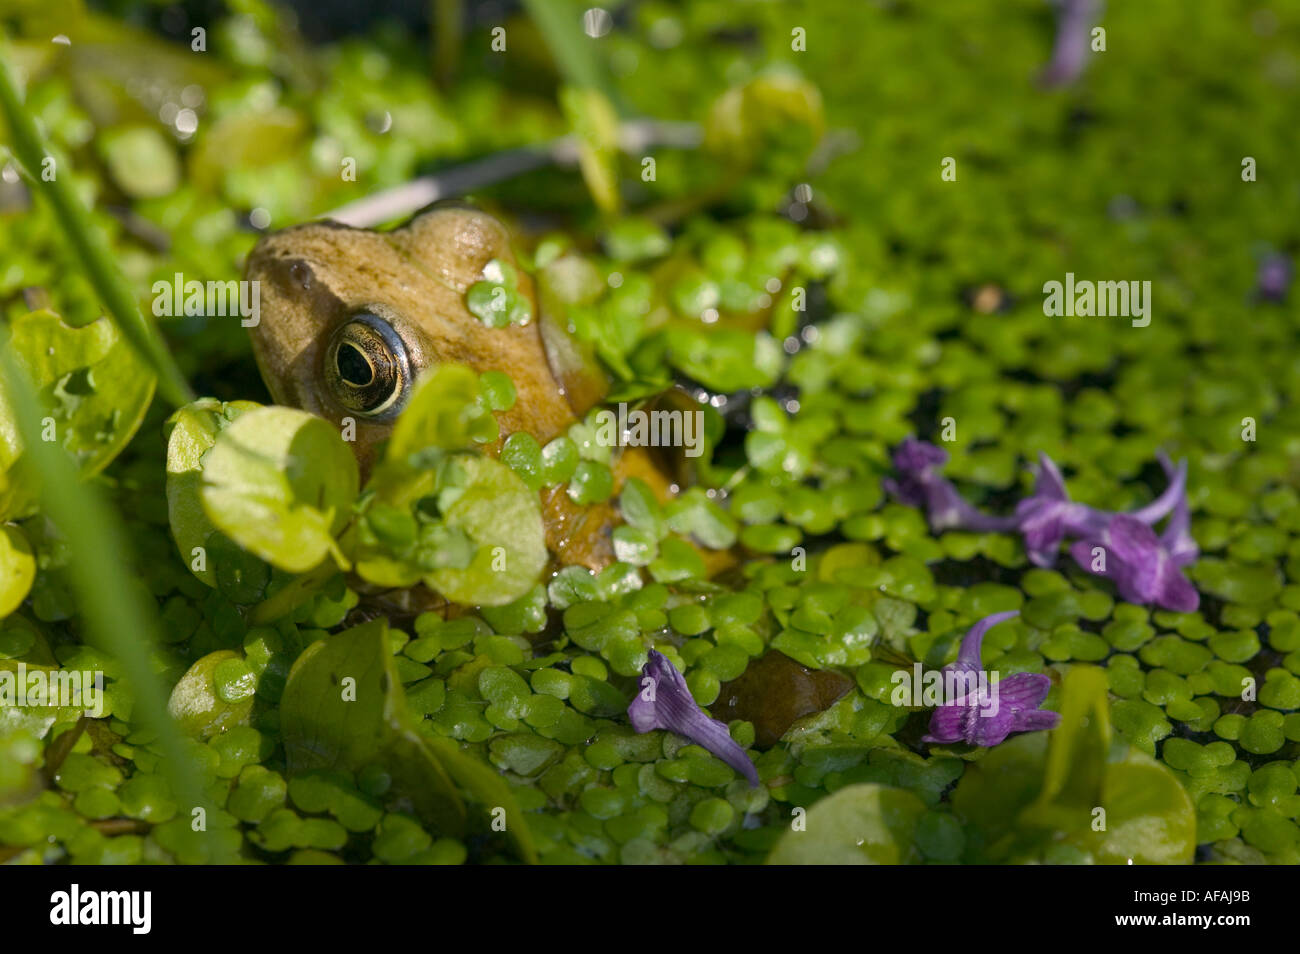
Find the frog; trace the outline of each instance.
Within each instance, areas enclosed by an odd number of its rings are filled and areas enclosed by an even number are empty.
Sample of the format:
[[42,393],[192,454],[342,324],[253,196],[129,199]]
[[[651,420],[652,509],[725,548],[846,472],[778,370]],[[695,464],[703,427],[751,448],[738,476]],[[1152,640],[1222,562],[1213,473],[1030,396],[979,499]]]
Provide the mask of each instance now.
[[[518,397],[511,408],[498,412],[499,438],[483,450],[496,456],[511,433],[527,432],[543,445],[564,433],[603,397],[605,385],[574,357],[576,345],[559,322],[542,315],[535,281],[518,263],[509,229],[496,215],[459,201],[428,209],[398,228],[383,232],[321,220],[288,227],[261,238],[246,259],[245,280],[258,282],[261,306],[260,321],[248,329],[257,366],[274,403],[304,409],[353,431],[350,443],[365,479],[420,377],[442,363],[457,362],[477,372],[502,371],[511,377]],[[597,572],[615,561],[611,533],[620,516],[611,502],[579,506],[561,484],[540,491],[547,546],[556,566],[580,565]],[[491,328],[467,308],[466,293],[493,262],[509,264],[518,274],[518,289],[538,319]],[[677,491],[672,473],[644,447],[617,447],[611,462],[616,491],[631,477],[641,478],[661,501]]]

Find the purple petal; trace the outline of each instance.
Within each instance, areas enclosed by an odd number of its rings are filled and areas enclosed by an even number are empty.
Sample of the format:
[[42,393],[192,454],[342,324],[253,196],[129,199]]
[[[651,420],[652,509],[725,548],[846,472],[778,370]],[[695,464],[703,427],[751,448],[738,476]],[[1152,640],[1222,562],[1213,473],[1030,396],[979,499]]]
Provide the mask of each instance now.
[[1019,616],[1019,610],[1011,610],[987,616],[975,623],[964,637],[956,662],[945,668],[954,671],[972,671],[980,669],[982,664],[981,659],[982,639],[989,629],[1006,620]]
[[925,488],[928,517],[931,529],[936,532],[946,529],[960,529],[978,532],[1003,532],[1015,529],[1019,520],[1014,516],[1000,517],[984,514],[966,501],[949,481],[938,475],[932,475],[927,482]]
[[1069,496],[1059,469],[1046,453],[1040,451],[1040,467],[1033,496],[1042,499],[1069,501]]
[[1046,568],[1055,565],[1061,544],[1066,536],[1084,537],[1098,535],[1105,527],[1110,515],[1082,504],[1037,498],[1029,498],[1017,504],[1017,515],[1027,554],[1035,565]]
[[1199,593],[1191,583],[1185,578],[1177,567],[1170,563],[1166,566],[1156,601],[1159,605],[1174,612],[1195,612],[1199,606]]
[[1129,602],[1140,604],[1152,603],[1177,612],[1193,612],[1199,605],[1199,594],[1181,572],[1178,563],[1164,544],[1146,525],[1122,514],[1115,517],[1099,539],[1076,541],[1070,548],[1070,553],[1080,567],[1092,573],[1092,549],[1099,546],[1105,550],[1105,571],[1100,574],[1113,580],[1122,598]]
[[[1199,555],[1199,548],[1190,532],[1190,517],[1184,482],[1184,492],[1175,504],[1160,539],[1176,566],[1184,566],[1195,562]],[[1163,452],[1158,455],[1161,465],[1173,481],[1176,469]],[[1183,464],[1184,472],[1186,464],[1184,460]]]
[[1035,673],[1018,673],[998,681],[996,695],[999,706],[1008,707],[1013,710],[1036,709],[1041,705],[1051,689],[1051,679],[1047,674]]
[[1027,709],[1025,710],[1018,710],[1013,714],[1011,731],[1016,732],[1038,731],[1052,729],[1059,725],[1061,718],[1060,714],[1051,710]]
[[1000,744],[1013,731],[1016,720],[1015,714],[1009,707],[999,707],[995,714],[990,710],[984,710],[973,708],[967,709],[972,715],[966,726],[966,742],[977,746],[990,747]]
[[[1034,565],[1049,567],[1054,565],[1062,542],[1066,537],[1099,538],[1117,515],[1069,500],[1060,471],[1044,453],[1034,495],[1020,502],[1016,512],[1027,555]],[[1165,468],[1170,475],[1170,484],[1157,500],[1126,515],[1150,526],[1185,502],[1186,466],[1184,461],[1177,469]],[[1080,565],[1087,568],[1087,561],[1080,561]]]
[[1012,730],[1014,718],[1009,709],[1002,708],[995,715],[974,706],[946,705],[936,709],[931,718],[929,733],[921,738],[925,742],[943,744],[962,742],[973,745],[988,747],[994,746],[1003,741]]
[[882,481],[882,487],[888,494],[907,506],[921,507],[926,505],[925,488],[920,482],[910,477],[901,477],[897,479],[885,477]]
[[1051,60],[1043,72],[1039,82],[1046,86],[1058,86],[1070,84],[1082,73],[1088,52],[1088,44],[1091,26],[1096,14],[1096,0],[1061,0],[1057,29]]
[[911,436],[903,440],[895,450],[893,460],[895,469],[903,473],[920,473],[946,464],[948,460],[947,452],[934,445]]
[[1115,516],[1098,539],[1080,542],[1071,547],[1071,554],[1082,567],[1092,573],[1092,548],[1099,546],[1105,551],[1106,576],[1114,581],[1122,597],[1129,602],[1144,604],[1153,602],[1160,589],[1164,563],[1169,559],[1160,546],[1158,538],[1149,526],[1125,514]]
[[727,725],[706,715],[692,697],[683,676],[663,654],[650,649],[642,674],[638,692],[628,709],[629,718],[638,734],[660,728],[681,735],[702,746],[748,779],[752,788],[760,784],[756,769],[742,747],[731,738]]
[[[1051,681],[1047,674],[1017,673],[988,687],[995,704],[983,705],[980,697],[970,694],[937,707],[931,717],[929,733],[922,739],[927,742],[949,744],[961,741],[973,745],[989,747],[999,744],[1013,731],[1022,731],[1023,713],[1037,709],[1050,691]],[[982,640],[987,631],[999,623],[1019,615],[1019,611],[1008,611],[983,618],[970,629],[963,641],[957,662],[945,667],[945,671],[971,672],[979,669]],[[1044,723],[1043,727],[1053,726],[1060,717],[1054,713],[1045,713],[1036,721]]]
[[1065,535],[1065,527],[1059,503],[1055,500],[1032,497],[1022,501],[1017,505],[1016,513],[1026,552],[1031,562],[1037,566],[1047,568],[1054,565]]
[[974,710],[968,707],[953,705],[945,705],[935,709],[932,715],[928,734],[923,737],[923,741],[941,744],[950,744],[963,741],[966,733],[965,729],[968,718]]
[[937,471],[948,461],[947,452],[929,443],[908,436],[894,451],[893,462],[898,478],[886,478],[882,483],[887,492],[906,505],[926,507],[928,521],[932,531],[937,533],[947,529],[962,529],[980,532],[1002,532],[1014,529],[1019,525],[1016,517],[995,517],[981,512],[962,498],[955,486]]
[[1133,512],[1129,515],[1149,525],[1154,524],[1171,512],[1180,501],[1185,499],[1187,469],[1186,460],[1183,460],[1170,475],[1170,483],[1165,490],[1156,500]]
[[1079,540],[1071,544],[1068,551],[1079,567],[1087,572],[1109,578],[1114,578],[1114,565],[1108,553],[1105,558],[1105,569],[1099,572],[1093,569],[1093,548],[1100,547],[1106,549],[1102,541],[1095,539],[1089,540]]
[[1292,268],[1290,260],[1285,256],[1275,253],[1266,256],[1260,263],[1257,274],[1256,284],[1257,292],[1261,298],[1271,301],[1283,301],[1286,297],[1292,276]]

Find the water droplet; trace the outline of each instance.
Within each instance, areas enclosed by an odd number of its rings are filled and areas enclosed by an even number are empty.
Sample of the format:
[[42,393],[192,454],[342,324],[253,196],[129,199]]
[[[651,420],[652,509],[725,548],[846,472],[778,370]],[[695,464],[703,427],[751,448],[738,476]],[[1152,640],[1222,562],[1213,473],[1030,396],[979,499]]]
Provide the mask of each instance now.
[[596,38],[602,37],[608,34],[612,28],[612,17],[604,8],[590,8],[583,15],[583,30],[589,37]]

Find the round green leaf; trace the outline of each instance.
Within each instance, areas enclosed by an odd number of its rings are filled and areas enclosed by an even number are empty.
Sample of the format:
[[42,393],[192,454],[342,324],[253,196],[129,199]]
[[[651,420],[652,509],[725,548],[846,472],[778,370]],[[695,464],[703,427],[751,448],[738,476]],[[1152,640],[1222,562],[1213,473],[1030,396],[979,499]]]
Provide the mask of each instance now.
[[20,606],[31,587],[35,577],[36,563],[31,546],[22,530],[12,524],[0,525],[0,618],[7,616]]
[[172,690],[168,705],[169,713],[189,735],[206,738],[248,721],[254,701],[251,691],[242,695],[230,691],[232,676],[245,674],[247,667],[241,655],[229,650],[221,650],[204,656],[194,663]]
[[466,604],[497,606],[509,603],[525,594],[534,585],[547,559],[539,497],[507,466],[489,458],[467,455],[460,461],[466,481],[464,489],[446,509],[444,515],[447,526],[463,531],[478,548],[469,566],[462,569],[445,568],[432,571],[424,578],[429,585],[451,601]]
[[195,548],[203,547],[216,528],[203,509],[200,493],[204,455],[212,448],[220,431],[241,414],[261,406],[250,401],[221,402],[211,398],[203,398],[178,410],[169,420],[166,493],[171,531],[184,562],[198,578],[210,586],[217,586],[215,569],[206,552],[198,553]]
[[267,407],[245,413],[219,433],[203,465],[201,495],[204,511],[215,526],[238,544],[275,566],[296,574],[312,569],[331,553],[344,564],[333,538],[346,523],[358,490],[358,470],[351,451],[331,424],[307,412],[281,407]]
[[803,831],[796,828],[786,831],[767,859],[768,864],[804,865],[895,864],[914,862],[920,855],[913,842],[917,826],[927,810],[925,804],[911,792],[873,783],[848,786],[821,800],[808,810]]
[[140,361],[109,319],[102,318],[82,327],[72,328],[53,312],[42,310],[20,315],[12,319],[10,343],[23,362],[51,412],[53,421],[47,421],[53,436],[75,459],[84,477],[97,473],[118,455],[138,429],[153,396],[155,377]]

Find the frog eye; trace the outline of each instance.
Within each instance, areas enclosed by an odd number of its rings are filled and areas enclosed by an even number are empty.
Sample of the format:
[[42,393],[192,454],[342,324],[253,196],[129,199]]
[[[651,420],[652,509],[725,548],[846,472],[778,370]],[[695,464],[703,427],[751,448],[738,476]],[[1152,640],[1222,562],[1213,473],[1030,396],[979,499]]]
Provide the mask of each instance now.
[[333,395],[344,408],[366,417],[387,419],[397,415],[409,394],[412,376],[406,345],[388,321],[372,313],[364,312],[356,315],[334,332],[324,358],[324,377]]

